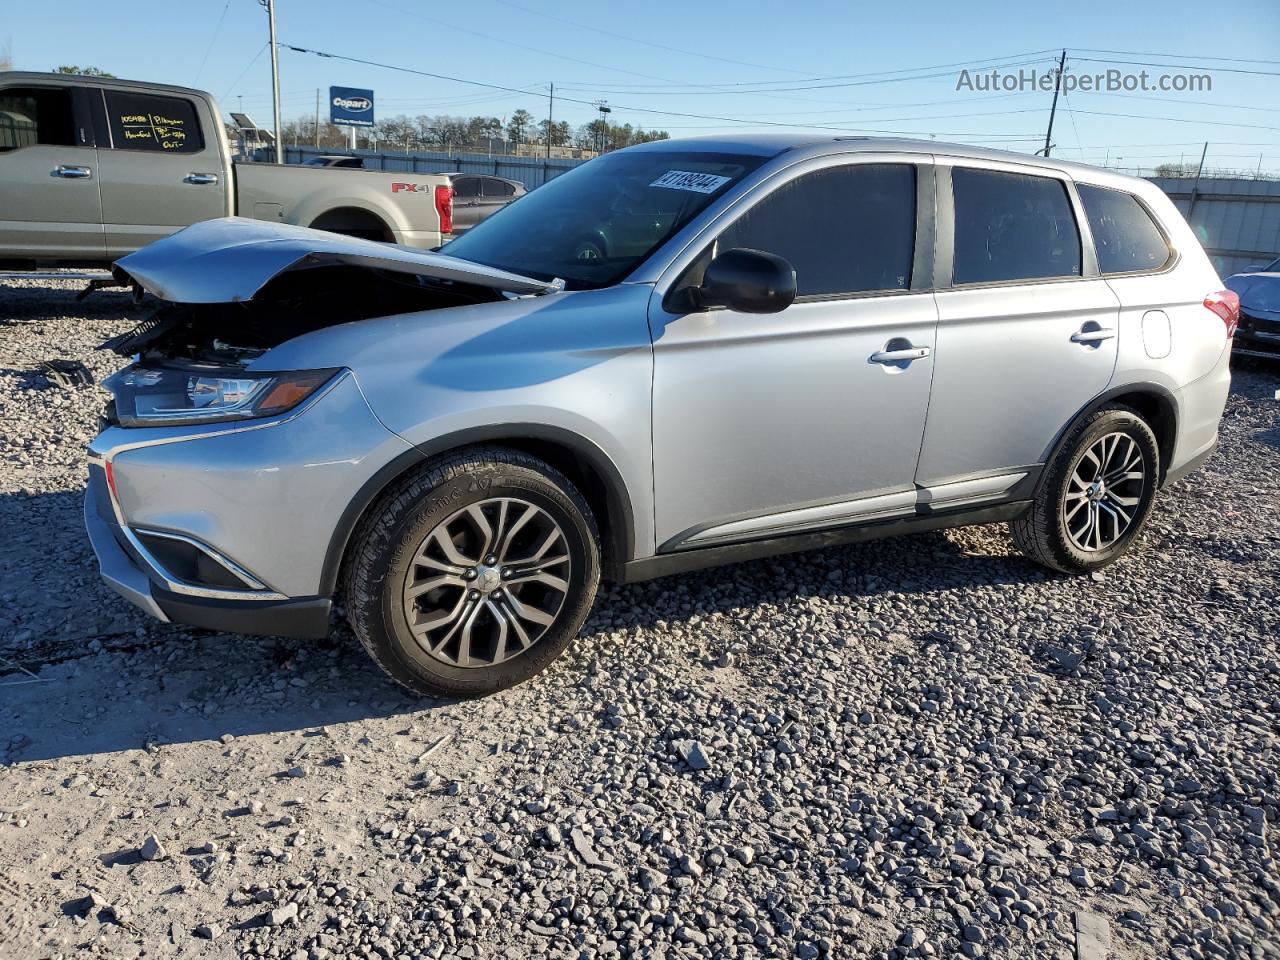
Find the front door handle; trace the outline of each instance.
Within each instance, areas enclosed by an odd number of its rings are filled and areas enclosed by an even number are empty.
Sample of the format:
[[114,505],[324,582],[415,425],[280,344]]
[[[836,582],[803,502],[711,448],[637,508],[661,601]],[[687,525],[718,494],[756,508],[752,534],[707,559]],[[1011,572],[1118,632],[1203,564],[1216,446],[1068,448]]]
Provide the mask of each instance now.
[[59,165],[51,171],[51,176],[68,179],[86,179],[91,178],[92,174],[91,168],[85,166],[71,165]]
[[911,347],[907,348],[882,350],[872,354],[869,359],[870,363],[885,364],[903,363],[928,357],[931,352],[930,347]]
[[1115,337],[1116,333],[1113,328],[1097,328],[1083,329],[1073,334],[1070,338],[1072,342],[1080,344],[1096,344]]
[[183,179],[184,183],[199,185],[217,184],[218,180],[217,174],[207,173],[197,173],[193,172],[186,175]]

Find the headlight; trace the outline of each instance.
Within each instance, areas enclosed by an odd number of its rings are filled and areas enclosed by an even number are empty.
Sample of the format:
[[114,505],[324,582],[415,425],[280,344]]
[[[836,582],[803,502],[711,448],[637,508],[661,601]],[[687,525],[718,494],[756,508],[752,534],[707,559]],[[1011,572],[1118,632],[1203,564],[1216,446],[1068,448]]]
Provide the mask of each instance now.
[[332,379],[339,371],[335,369],[253,373],[248,371],[190,370],[155,367],[130,367],[108,378],[103,384],[114,395],[117,419],[122,426],[157,426],[198,424],[274,416],[291,410]]

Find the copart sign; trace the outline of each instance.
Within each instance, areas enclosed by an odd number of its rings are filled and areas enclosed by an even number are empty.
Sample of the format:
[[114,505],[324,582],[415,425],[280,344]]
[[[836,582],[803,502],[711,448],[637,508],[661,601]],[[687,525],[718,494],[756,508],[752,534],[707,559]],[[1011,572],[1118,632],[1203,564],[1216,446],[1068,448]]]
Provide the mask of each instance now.
[[374,94],[373,90],[330,86],[330,122],[335,125],[366,127],[374,127]]

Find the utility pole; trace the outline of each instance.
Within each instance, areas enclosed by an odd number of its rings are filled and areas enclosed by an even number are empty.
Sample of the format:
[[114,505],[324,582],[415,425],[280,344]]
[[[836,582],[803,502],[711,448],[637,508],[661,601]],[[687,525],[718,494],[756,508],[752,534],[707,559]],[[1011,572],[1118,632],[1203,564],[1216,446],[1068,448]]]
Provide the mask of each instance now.
[[550,85],[546,140],[546,158],[549,160],[551,156],[551,147],[554,129],[553,124],[554,84],[552,81]]
[[320,89],[316,88],[315,111],[314,144],[318,149],[320,143]]
[[281,165],[284,161],[284,150],[280,135],[281,125],[280,87],[278,53],[275,12],[275,0],[259,0],[268,12],[271,55],[272,77],[274,133],[276,162]]
[[1059,93],[1061,88],[1063,72],[1065,68],[1066,53],[1064,48],[1060,58],[1056,75],[1054,92],[1043,151],[1043,155],[1048,159],[1051,149],[1051,139]]
[[1207,153],[1208,142],[1205,142],[1197,172],[1190,195],[1186,219],[1190,223],[1192,213],[1196,204],[1198,197],[1198,187],[1202,174]]
[[597,109],[600,115],[600,123],[598,131],[598,148],[597,153],[602,154],[605,150],[607,131],[607,125],[606,115],[611,114],[611,108],[607,105],[607,101],[602,100],[597,102]]

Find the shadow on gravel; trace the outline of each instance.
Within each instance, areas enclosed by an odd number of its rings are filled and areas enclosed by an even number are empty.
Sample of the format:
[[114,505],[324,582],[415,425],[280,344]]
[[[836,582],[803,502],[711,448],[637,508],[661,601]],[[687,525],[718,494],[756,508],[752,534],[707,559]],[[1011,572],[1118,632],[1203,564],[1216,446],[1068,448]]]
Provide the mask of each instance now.
[[42,321],[55,317],[81,317],[110,320],[116,318],[140,316],[154,307],[154,303],[134,304],[130,292],[111,290],[95,292],[82,301],[76,301],[77,290],[49,286],[9,287],[0,286],[0,326],[19,326]]
[[[393,684],[374,666],[344,624],[323,641],[297,641],[214,633],[151,621],[99,582],[96,563],[82,528],[80,493],[0,496],[0,520],[13,535],[0,545],[0,598],[4,600],[0,659],[0,714],[11,737],[8,761],[31,761],[144,748],[148,744],[188,743],[263,733],[282,733],[370,718],[420,713],[450,701],[414,698]],[[580,659],[600,635],[615,630],[675,625],[712,613],[732,614],[765,604],[793,607],[820,598],[875,613],[881,600],[1042,581],[1046,575],[1016,555],[993,555],[972,549],[970,533],[931,533],[779,557],[622,587],[606,586],[576,648]],[[30,635],[15,645],[13,629]],[[780,656],[787,638],[776,639]]]

